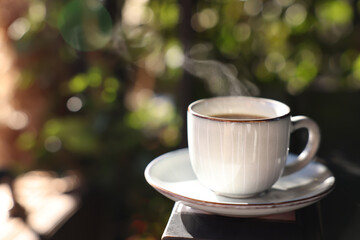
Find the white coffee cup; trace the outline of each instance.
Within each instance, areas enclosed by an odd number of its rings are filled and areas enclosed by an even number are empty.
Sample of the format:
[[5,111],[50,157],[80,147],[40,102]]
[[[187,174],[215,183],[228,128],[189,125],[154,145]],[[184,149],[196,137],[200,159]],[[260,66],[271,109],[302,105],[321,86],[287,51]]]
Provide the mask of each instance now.
[[[291,117],[289,107],[283,103],[274,100],[254,97],[234,96],[220,97],[199,100],[189,105],[187,114],[188,130],[188,145],[192,167],[196,176],[201,183],[218,194],[230,197],[244,198],[253,196],[268,190],[282,176],[293,173],[303,168],[314,158],[320,142],[320,133],[317,124],[309,118],[304,116]],[[306,128],[309,134],[308,141],[305,148],[292,164],[286,163],[288,154],[290,134],[300,128]],[[261,117],[251,117],[252,119],[240,119],[236,116],[219,116],[220,115],[238,114],[256,115]]]

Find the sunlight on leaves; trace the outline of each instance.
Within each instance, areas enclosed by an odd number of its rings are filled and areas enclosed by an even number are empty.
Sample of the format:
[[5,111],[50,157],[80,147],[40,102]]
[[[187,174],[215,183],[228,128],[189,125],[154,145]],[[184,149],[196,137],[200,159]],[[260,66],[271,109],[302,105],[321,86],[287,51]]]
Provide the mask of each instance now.
[[69,85],[69,89],[74,93],[78,93],[84,91],[88,86],[88,82],[85,74],[81,74],[77,75],[73,78],[70,80]]
[[352,8],[348,2],[344,1],[331,1],[320,4],[317,8],[317,12],[320,18],[320,20],[325,21],[330,23],[341,24],[345,24],[351,21],[353,17],[353,13]]

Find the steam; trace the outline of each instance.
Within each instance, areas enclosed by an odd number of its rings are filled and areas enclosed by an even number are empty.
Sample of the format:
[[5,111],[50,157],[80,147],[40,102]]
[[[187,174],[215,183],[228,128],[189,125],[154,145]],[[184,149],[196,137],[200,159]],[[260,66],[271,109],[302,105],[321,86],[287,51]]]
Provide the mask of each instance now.
[[212,93],[218,96],[232,95],[249,96],[258,96],[260,92],[257,86],[251,82],[245,77],[237,78],[237,69],[232,65],[227,65],[218,61],[212,60],[197,60],[189,58],[186,58],[184,62],[183,66],[186,71],[204,81]]

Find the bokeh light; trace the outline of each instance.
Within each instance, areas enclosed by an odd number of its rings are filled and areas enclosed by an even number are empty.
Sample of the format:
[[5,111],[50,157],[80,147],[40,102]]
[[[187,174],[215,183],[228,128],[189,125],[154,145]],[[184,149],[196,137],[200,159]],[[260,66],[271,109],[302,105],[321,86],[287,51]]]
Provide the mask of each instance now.
[[352,8],[348,2],[346,1],[325,1],[327,2],[320,3],[317,7],[317,14],[321,23],[323,22],[327,24],[345,24],[352,20],[353,16],[353,13]]
[[147,7],[148,0],[130,0],[132,1],[126,0],[122,12],[123,16],[122,17],[123,21],[121,22],[125,25],[129,26],[137,26],[143,24],[149,23],[153,18],[153,14],[152,10]]
[[271,52],[267,57],[265,61],[265,65],[268,71],[271,72],[278,72],[282,70],[285,66],[286,62],[286,60],[283,55],[277,52]]
[[238,23],[234,28],[234,35],[235,39],[241,42],[248,40],[251,34],[251,27],[246,23]]
[[15,110],[11,112],[7,119],[7,126],[12,129],[17,130],[23,129],[24,128],[28,125],[29,119],[28,115],[25,113],[21,111],[17,111]]
[[19,18],[13,22],[8,29],[8,34],[10,38],[14,40],[18,40],[22,38],[29,30],[31,26],[30,22],[25,18]]
[[69,111],[73,112],[77,112],[78,111],[83,107],[83,103],[81,99],[81,98],[75,96],[70,98],[67,101],[66,105],[69,110]]
[[84,91],[87,87],[88,86],[88,82],[85,74],[79,74],[80,75],[76,75],[74,78],[73,77],[69,83],[69,87],[72,92],[77,93]]
[[202,32],[206,30],[210,29],[216,26],[219,20],[218,12],[214,9],[210,8],[206,8],[197,13],[193,15],[191,22],[192,22],[192,26],[195,31]]
[[61,141],[58,137],[54,136],[50,136],[45,139],[44,146],[47,151],[52,152],[56,152],[60,150],[62,145],[62,143]]
[[278,3],[274,1],[268,1],[266,2],[265,2],[263,7],[262,16],[265,20],[269,20],[269,21],[278,19],[280,16],[282,12],[282,6]]
[[262,11],[263,7],[263,2],[260,0],[253,0],[249,1],[246,1],[244,5],[244,9],[246,13],[250,16],[255,16],[259,14]]
[[72,47],[80,51],[93,51],[105,47],[110,41],[112,34],[112,20],[108,12],[99,1],[92,0],[72,0],[62,8],[58,18],[58,27],[65,41]]
[[305,7],[301,4],[297,3],[288,8],[285,13],[285,20],[289,25],[293,26],[297,26],[301,24],[305,21],[307,15],[307,11]]
[[41,22],[45,20],[47,12],[47,10],[44,2],[40,1],[33,1],[29,7],[28,14],[29,12],[29,17],[31,20],[32,21],[37,22]]
[[173,46],[172,46],[166,51],[165,56],[165,61],[168,67],[169,66],[171,68],[177,68],[181,67],[184,61],[184,55],[182,50],[179,46],[175,45]]
[[145,62],[145,66],[148,71],[157,76],[159,76],[163,75],[166,69],[164,58],[162,57],[161,53],[154,51],[154,52],[147,57],[146,56]]

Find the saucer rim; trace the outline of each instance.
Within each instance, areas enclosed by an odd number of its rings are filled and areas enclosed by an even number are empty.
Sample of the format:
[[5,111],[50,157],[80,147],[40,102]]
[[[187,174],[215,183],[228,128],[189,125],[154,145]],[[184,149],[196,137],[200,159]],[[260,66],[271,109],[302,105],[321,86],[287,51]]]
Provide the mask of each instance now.
[[[320,192],[315,195],[304,198],[297,199],[278,202],[270,203],[272,202],[264,203],[228,203],[209,201],[197,199],[175,193],[162,187],[158,186],[152,178],[151,179],[150,172],[151,168],[157,163],[165,158],[169,155],[176,154],[176,152],[186,151],[189,148],[183,148],[175,150],[162,154],[154,159],[146,166],[144,174],[146,180],[150,186],[161,193],[169,197],[171,196],[174,201],[174,198],[185,202],[189,202],[193,204],[200,204],[205,205],[211,207],[232,208],[247,209],[263,209],[274,208],[289,207],[308,203],[315,202],[321,199],[333,191],[335,187],[335,178],[333,174],[325,165],[320,162],[314,161],[309,164],[318,164],[325,167],[330,174],[333,180],[330,187]],[[228,197],[224,198],[232,199]]]
[[205,206],[212,207],[220,207],[226,209],[264,209],[279,208],[283,208],[306,204],[315,202],[321,199],[327,195],[332,192],[335,186],[333,184],[330,188],[325,191],[311,197],[296,200],[277,203],[252,204],[232,203],[223,203],[210,201],[206,201],[197,199],[190,198],[179,194],[175,194],[169,191],[159,187],[157,188],[153,186],[157,191],[171,199],[175,201],[181,201],[192,204]]

